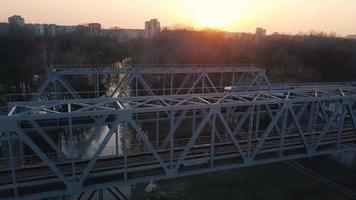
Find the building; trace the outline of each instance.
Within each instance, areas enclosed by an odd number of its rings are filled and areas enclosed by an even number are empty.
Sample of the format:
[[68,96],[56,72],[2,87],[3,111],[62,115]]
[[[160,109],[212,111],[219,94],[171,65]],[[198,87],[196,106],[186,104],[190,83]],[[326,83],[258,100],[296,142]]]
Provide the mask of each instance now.
[[45,35],[52,36],[52,37],[62,33],[75,33],[73,32],[87,33],[93,36],[97,36],[104,35],[115,38],[119,40],[125,40],[137,38],[151,38],[161,30],[160,23],[157,19],[152,19],[145,22],[145,29],[124,29],[120,28],[106,29],[102,29],[101,24],[99,23],[91,23],[80,25],[73,25],[75,26],[67,25],[45,24],[30,24],[32,23],[25,24],[25,19],[18,15],[15,15],[8,18],[9,24],[5,23],[0,23],[0,33],[6,33],[9,25],[24,26],[26,30],[27,30],[39,36]]
[[155,35],[160,32],[161,28],[160,26],[160,22],[156,19],[152,19],[150,20],[145,22],[145,29],[128,29],[118,28],[106,29],[102,30],[102,34],[103,34],[110,37],[115,38],[121,41],[137,38],[151,38]]
[[102,34],[109,37],[118,39],[119,41],[123,41],[136,38],[144,38],[145,36],[145,30],[141,29],[127,29],[117,28],[113,28],[111,29],[106,29],[102,31]]
[[258,27],[257,26],[256,31],[255,33],[257,37],[262,37],[266,35],[266,29],[260,28],[262,27]]
[[344,38],[349,39],[356,39],[356,35],[348,35]]
[[266,29],[264,29],[261,27],[257,27],[256,29],[255,36],[256,42],[260,42],[266,35]]
[[121,34],[128,39],[138,38],[142,38],[145,37],[145,30],[141,29],[121,29]]
[[57,27],[55,24],[49,24],[47,27],[47,33],[49,36],[53,36],[52,37],[56,35],[56,31]]
[[77,29],[78,31],[80,26],[67,26],[59,25],[61,26],[57,26],[56,29],[56,33],[68,33],[75,32]]
[[88,28],[90,35],[95,36],[99,36],[101,33],[101,24],[99,23],[90,23],[85,26]]
[[160,22],[156,19],[151,19],[150,21],[146,21],[145,24],[145,35],[147,38],[151,38],[152,37],[156,34],[160,32],[161,28],[160,26]]
[[8,31],[8,23],[0,23],[0,35],[6,34]]
[[25,25],[25,21],[23,17],[22,19],[22,17],[18,15],[15,15],[10,17],[9,16],[8,21],[10,25],[23,26]]
[[34,24],[33,26],[33,30],[36,36],[37,35],[44,35],[45,31],[45,27],[44,24]]

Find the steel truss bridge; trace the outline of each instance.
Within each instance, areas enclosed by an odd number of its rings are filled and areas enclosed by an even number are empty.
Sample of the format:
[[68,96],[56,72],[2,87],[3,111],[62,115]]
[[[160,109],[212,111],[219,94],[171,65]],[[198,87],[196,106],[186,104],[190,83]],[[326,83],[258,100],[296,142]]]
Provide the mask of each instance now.
[[[109,97],[130,96],[144,96],[203,93],[215,93],[224,91],[225,87],[232,86],[240,86],[237,90],[255,90],[259,88],[269,89],[270,85],[264,70],[253,65],[249,66],[216,66],[210,65],[202,67],[193,65],[191,66],[178,66],[177,68],[169,67],[155,67],[139,66],[120,68],[113,67],[93,68],[82,68],[78,67],[62,68],[58,68],[48,72],[44,82],[33,96],[31,100],[43,100],[63,98],[74,98],[78,99],[83,98],[97,98],[103,96]],[[86,82],[92,81],[94,86],[87,91],[78,90],[78,85],[83,87],[82,82]],[[100,84],[103,82],[112,82],[113,84],[107,86],[110,90],[101,90]],[[81,83],[74,83],[79,80]]]
[[[298,86],[282,86],[270,85],[263,70],[256,68],[195,68],[175,69],[170,68],[122,69],[64,69],[51,71],[33,101],[10,102],[8,116],[0,116],[1,147],[0,174],[0,199],[38,199],[76,195],[77,199],[92,198],[94,194],[102,195],[102,190],[106,190],[116,199],[124,198],[119,188],[140,183],[219,171],[295,159],[355,150],[356,140],[356,87],[354,83],[322,84],[314,84]],[[129,80],[120,82],[107,98],[96,90],[96,98],[83,99],[70,83],[62,77],[66,75],[111,74],[113,71],[128,74]],[[156,77],[156,75],[169,77],[168,88],[152,89],[155,85],[149,77]],[[240,85],[231,73],[254,77],[251,82]],[[49,88],[49,84],[56,85],[57,80],[64,87],[60,91],[57,86]],[[218,86],[220,75],[226,78]],[[264,85],[260,84],[260,78],[265,81]],[[182,75],[177,83],[177,74]],[[123,80],[126,75],[117,75]],[[210,85],[202,84],[204,79]],[[102,139],[98,141],[99,135],[103,135]],[[93,142],[98,144],[92,149]]]

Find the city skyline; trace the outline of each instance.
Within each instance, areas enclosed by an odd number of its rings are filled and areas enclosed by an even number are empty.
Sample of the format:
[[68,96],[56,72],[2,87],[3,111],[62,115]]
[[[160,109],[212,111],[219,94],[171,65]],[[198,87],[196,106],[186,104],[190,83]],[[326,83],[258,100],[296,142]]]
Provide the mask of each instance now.
[[[291,34],[314,31],[334,32],[343,36],[356,33],[356,27],[351,25],[356,19],[352,9],[356,7],[356,2],[349,0],[316,0],[312,2],[305,0],[296,1],[270,0],[263,1],[257,0],[223,0],[218,4],[214,1],[208,0],[203,5],[201,0],[184,0],[180,1],[176,0],[169,1],[159,0],[152,1],[138,0],[127,2],[116,0],[105,0],[101,1],[89,0],[86,1],[82,0],[73,1],[67,0],[53,0],[49,2],[37,0],[4,0],[0,2],[0,22],[6,22],[8,17],[14,15],[20,15],[26,19],[26,23],[39,23],[68,25],[83,24],[93,22],[101,23],[103,28],[119,27],[130,28],[140,28],[144,27],[143,22],[148,19],[155,18],[159,19],[163,27],[169,27],[177,25],[191,26],[198,29],[209,27],[216,28],[232,32],[254,32],[256,27],[263,27],[267,29],[269,34],[276,32]],[[208,16],[207,13],[215,13]]]

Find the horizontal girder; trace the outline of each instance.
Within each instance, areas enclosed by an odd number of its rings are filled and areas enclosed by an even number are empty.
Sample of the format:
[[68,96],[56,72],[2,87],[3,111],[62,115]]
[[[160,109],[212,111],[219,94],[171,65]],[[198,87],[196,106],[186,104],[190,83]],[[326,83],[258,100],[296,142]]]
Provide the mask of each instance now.
[[94,113],[103,112],[107,114],[118,112],[125,113],[139,113],[159,111],[165,111],[191,109],[214,108],[218,108],[232,106],[245,106],[269,104],[284,103],[301,103],[325,100],[334,100],[355,101],[356,95],[356,87],[346,86],[347,87],[314,88],[283,90],[259,91],[235,92],[199,94],[179,95],[153,96],[126,97],[99,99],[81,99],[57,100],[40,102],[36,101],[28,102],[13,102],[9,103],[10,112],[9,116],[25,118],[29,116],[46,115],[56,115],[66,116],[62,114],[81,116],[79,114],[89,112]]
[[232,66],[228,66],[218,65],[214,66],[208,65],[203,66],[198,66],[176,67],[178,68],[172,67],[158,67],[152,66],[148,67],[143,66],[123,67],[122,68],[116,67],[87,68],[74,68],[70,67],[62,68],[56,68],[51,71],[59,75],[80,75],[101,74],[107,74],[111,75],[117,73],[128,73],[151,74],[178,74],[201,73],[234,73],[232,72],[241,73],[245,72],[248,73],[265,73],[265,70],[254,66],[238,66],[240,65]]

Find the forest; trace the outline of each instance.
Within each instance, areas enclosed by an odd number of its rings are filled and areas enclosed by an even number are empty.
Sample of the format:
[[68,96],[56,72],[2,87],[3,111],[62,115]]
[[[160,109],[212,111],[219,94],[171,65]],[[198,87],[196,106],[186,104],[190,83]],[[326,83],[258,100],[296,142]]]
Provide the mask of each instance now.
[[274,82],[313,82],[350,81],[356,77],[356,41],[322,33],[318,33],[294,35],[269,35],[262,37],[258,37],[254,34],[238,34],[228,35],[224,32],[216,30],[165,29],[152,38],[139,38],[128,40],[121,40],[103,35],[99,36],[93,36],[85,32],[64,33],[53,36],[44,35],[39,36],[23,29],[13,28],[5,34],[0,35],[0,89],[2,94],[17,93],[29,93],[34,92],[36,83],[41,80],[42,75],[49,69],[56,66],[85,65],[98,65],[118,63],[125,59],[134,64],[231,64],[251,63],[257,64],[266,69],[269,77]]

